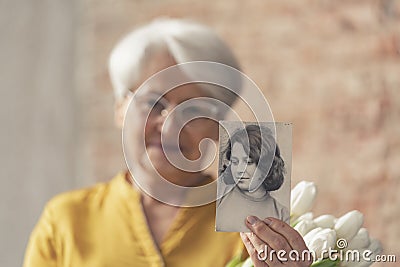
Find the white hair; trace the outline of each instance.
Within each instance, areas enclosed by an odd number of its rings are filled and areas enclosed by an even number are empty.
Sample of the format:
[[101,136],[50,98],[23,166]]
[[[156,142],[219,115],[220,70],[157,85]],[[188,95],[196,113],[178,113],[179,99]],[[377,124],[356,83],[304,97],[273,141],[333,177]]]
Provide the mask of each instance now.
[[[150,56],[155,52],[166,49],[178,64],[193,61],[208,61],[221,63],[240,70],[239,64],[229,47],[220,39],[216,33],[206,26],[190,21],[182,19],[172,19],[165,18],[161,19],[157,19],[152,22],[133,31],[123,38],[115,47],[110,55],[109,64],[109,71],[116,99],[120,99],[126,96],[133,87],[137,85],[141,76],[143,66]],[[235,101],[236,94],[227,92],[214,86],[213,90],[208,90],[210,94],[216,98],[221,100],[230,105]],[[239,85],[237,90],[241,90]]]

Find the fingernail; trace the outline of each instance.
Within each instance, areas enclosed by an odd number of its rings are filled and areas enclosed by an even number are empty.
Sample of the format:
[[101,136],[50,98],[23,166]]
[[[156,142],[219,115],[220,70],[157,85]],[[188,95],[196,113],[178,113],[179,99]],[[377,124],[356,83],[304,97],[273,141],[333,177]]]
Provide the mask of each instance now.
[[253,216],[249,216],[248,218],[247,216],[247,220],[250,225],[254,225],[257,221],[258,219],[257,218]]
[[268,219],[270,218],[265,218],[264,221],[267,225],[271,225],[272,224],[272,220]]

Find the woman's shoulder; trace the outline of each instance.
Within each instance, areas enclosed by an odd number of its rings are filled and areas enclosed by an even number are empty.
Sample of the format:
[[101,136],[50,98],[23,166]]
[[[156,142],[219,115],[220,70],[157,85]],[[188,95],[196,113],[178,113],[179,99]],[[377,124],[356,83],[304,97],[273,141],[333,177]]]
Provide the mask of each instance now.
[[61,193],[57,195],[50,199],[47,205],[51,207],[65,207],[78,204],[82,204],[86,201],[91,200],[95,198],[104,192],[107,186],[107,183],[99,183],[87,188],[78,189]]
[[86,188],[78,189],[61,193],[55,196],[49,200],[44,209],[51,212],[54,216],[61,217],[66,214],[86,212],[97,207],[101,207],[106,199],[110,196],[110,192],[114,182],[115,178],[108,182],[98,183],[92,186]]

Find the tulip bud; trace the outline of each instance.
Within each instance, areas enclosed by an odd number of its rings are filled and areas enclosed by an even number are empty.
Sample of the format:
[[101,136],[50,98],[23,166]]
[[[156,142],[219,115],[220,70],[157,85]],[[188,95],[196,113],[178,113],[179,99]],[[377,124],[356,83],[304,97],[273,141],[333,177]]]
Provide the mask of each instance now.
[[313,220],[316,226],[319,227],[325,228],[329,228],[333,229],[333,228],[335,224],[335,219],[336,219],[333,215],[329,215],[325,214],[327,215],[322,215],[318,217]]
[[308,232],[316,227],[315,223],[311,220],[301,220],[303,221],[299,221],[294,227],[294,229],[298,231],[301,235],[301,236],[305,236]]
[[301,181],[292,189],[291,194],[291,214],[297,217],[311,210],[312,207],[316,196],[317,190],[315,184],[312,182]]
[[346,246],[346,250],[350,250],[366,248],[370,245],[370,240],[369,235],[367,229],[363,228],[361,228],[353,239],[349,242],[347,248]]
[[[375,256],[372,250],[367,249],[363,248],[365,249],[360,249],[359,252],[360,257],[359,260],[355,260],[346,262],[341,266],[350,267],[367,267],[373,264]],[[373,254],[367,253],[369,254],[365,254],[367,250]],[[368,258],[363,258],[366,257]]]
[[363,256],[360,256],[360,261],[351,261],[347,262],[342,266],[351,267],[366,267],[372,265],[374,261],[376,256],[382,252],[382,247],[381,243],[377,240],[375,239],[371,239],[370,244],[367,249],[360,249],[360,255],[364,255],[364,254],[366,250],[370,251],[372,254],[368,256],[369,255],[365,255],[365,256],[369,258],[363,258]]
[[370,245],[368,247],[368,251],[369,249],[372,253],[374,258],[381,253],[382,253],[383,250],[382,245],[379,240],[375,239],[371,239],[370,241]]
[[313,220],[313,214],[312,212],[308,212],[304,214],[303,214],[300,216],[296,218],[295,219],[292,215],[291,220],[292,225],[295,225],[301,221],[306,220]]
[[319,227],[317,228],[316,228],[308,232],[303,238],[306,245],[308,246],[308,245],[317,233],[321,231],[323,229]]
[[361,227],[363,223],[363,214],[357,210],[353,210],[340,217],[335,224],[334,228],[336,231],[338,239],[339,238],[343,238],[347,240],[347,242],[350,242],[357,233]]
[[332,229],[325,228],[325,229],[319,228],[322,230],[316,231],[316,233],[310,238],[309,236],[308,239],[309,239],[307,245],[309,249],[310,250],[315,252],[315,257],[316,255],[317,259],[321,259],[328,256],[327,254],[323,255],[322,253],[327,253],[329,249],[333,249],[335,247],[336,241],[336,232]]

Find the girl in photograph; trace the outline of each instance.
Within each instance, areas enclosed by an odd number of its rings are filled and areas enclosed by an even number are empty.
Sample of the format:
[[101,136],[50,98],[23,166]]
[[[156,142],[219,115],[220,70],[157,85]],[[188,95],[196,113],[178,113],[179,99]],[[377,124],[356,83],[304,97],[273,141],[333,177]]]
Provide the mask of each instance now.
[[249,215],[254,214],[261,218],[274,217],[289,223],[290,214],[288,208],[279,203],[275,198],[270,195],[270,192],[277,190],[281,187],[284,181],[285,165],[280,153],[278,145],[275,146],[275,140],[270,129],[268,128],[256,125],[249,125],[244,128],[238,130],[230,137],[224,154],[229,163],[225,165],[222,171],[222,179],[226,186],[218,205],[217,212],[217,230],[226,231],[239,231],[248,232],[247,228],[244,222]]

